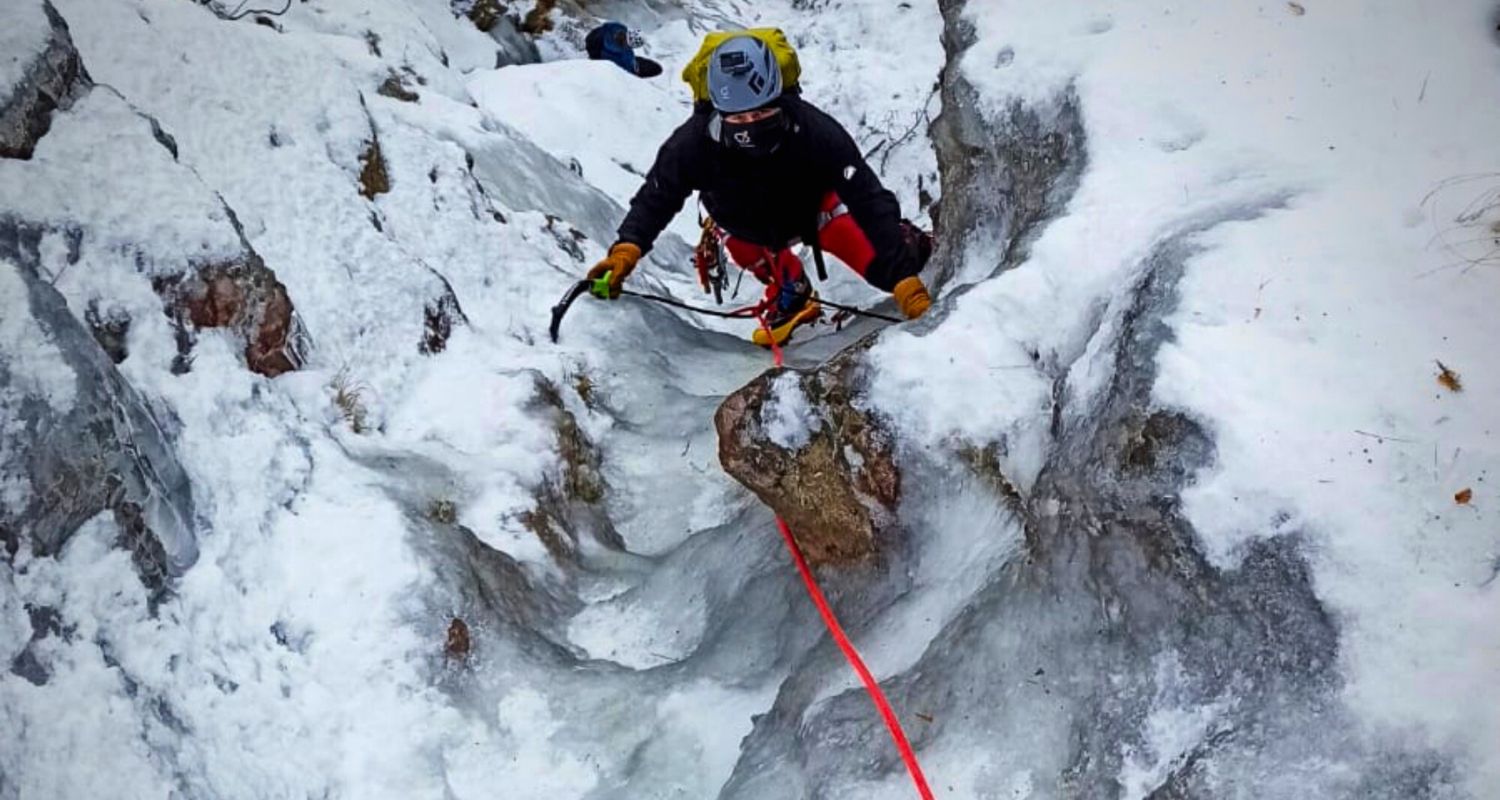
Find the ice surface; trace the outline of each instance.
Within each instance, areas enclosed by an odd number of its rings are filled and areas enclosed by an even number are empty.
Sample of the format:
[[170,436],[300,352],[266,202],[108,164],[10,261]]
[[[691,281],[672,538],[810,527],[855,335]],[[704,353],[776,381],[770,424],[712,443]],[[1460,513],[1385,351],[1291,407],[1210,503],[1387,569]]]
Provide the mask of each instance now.
[[[38,323],[30,309],[28,287],[18,271],[20,267],[5,259],[0,259],[0,322],[0,375],[5,379],[0,388],[0,443],[7,453],[15,453],[26,438],[22,404],[29,399],[43,402],[60,414],[66,414],[72,407],[76,397],[77,378],[48,334]],[[8,457],[0,468],[0,507],[19,511],[33,498],[32,479]]]
[[[92,303],[132,319],[122,375],[171,421],[173,447],[192,481],[203,555],[166,597],[147,594],[109,516],[89,521],[55,559],[18,552],[0,587],[0,677],[0,758],[0,796],[411,797],[910,797],[910,787],[874,712],[804,596],[766,510],[718,470],[711,416],[719,400],[769,366],[742,323],[706,320],[640,302],[577,302],[558,346],[546,341],[547,309],[607,246],[636,176],[686,109],[676,70],[730,8],[707,2],[631,10],[667,74],[649,83],[583,60],[491,70],[494,45],[440,0],[295,4],[272,28],[170,0],[57,0],[97,88],[54,122],[31,162],[0,162],[0,216],[43,227],[39,263],[81,320]],[[1070,797],[1105,784],[1138,798],[1167,785],[1193,796],[1483,797],[1499,779],[1500,718],[1485,698],[1500,663],[1493,528],[1495,269],[1453,260],[1480,257],[1494,141],[1492,9],[1477,0],[1411,9],[1342,2],[1243,6],[1094,6],[996,0],[963,9],[974,42],[959,63],[986,126],[1028,111],[1045,126],[1075,112],[1088,143],[1082,172],[1023,244],[981,230],[942,242],[955,260],[932,320],[891,329],[872,345],[861,401],[898,431],[906,500],[884,565],[820,576],[945,797]],[[801,51],[806,95],[844,121],[913,218],[926,221],[918,191],[939,193],[926,122],[937,113],[943,18],[931,4],[762,2],[736,22],[782,24]],[[178,342],[149,277],[242,253],[248,243],[285,284],[313,339],[308,368],[270,381],[247,372],[229,333],[199,332],[187,374],[171,373]],[[22,310],[14,264],[0,265],[0,341],[9,381],[67,400],[60,358]],[[701,301],[681,240],[665,239],[635,286]],[[806,439],[807,400],[781,377],[767,432],[786,447]],[[1130,410],[1180,437],[1162,460],[1172,480],[1128,472],[1152,432]],[[430,307],[450,292],[464,312],[439,353],[421,355]],[[810,336],[787,355],[808,365],[871,328]],[[834,263],[825,296],[864,304],[884,298]],[[361,196],[360,172],[377,139],[391,189]],[[25,6],[5,9],[0,43],[34,25]],[[410,104],[375,92],[393,74],[421,96]],[[444,653],[455,616],[471,630],[467,654]],[[1463,393],[1437,385],[1435,359],[1460,371]],[[578,56],[561,29],[543,50]]]

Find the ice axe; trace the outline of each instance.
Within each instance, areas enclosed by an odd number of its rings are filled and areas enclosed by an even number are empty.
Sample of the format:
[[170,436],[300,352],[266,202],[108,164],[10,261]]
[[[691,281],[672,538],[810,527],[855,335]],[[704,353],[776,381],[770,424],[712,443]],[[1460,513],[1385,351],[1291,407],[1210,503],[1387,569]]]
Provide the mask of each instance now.
[[562,298],[551,310],[551,319],[549,330],[551,341],[556,344],[559,340],[560,326],[565,315],[576,299],[585,293],[589,293],[601,299],[608,299],[610,294],[610,280],[613,272],[607,272],[598,279],[582,279],[569,288]]
[[[730,319],[755,319],[767,311],[774,298],[770,298],[757,304],[729,311],[721,311],[681,302],[668,297],[621,289],[618,294],[674,307],[705,315]],[[553,343],[557,343],[562,319],[574,301],[585,292],[602,299],[609,299],[611,294],[610,280],[613,272],[606,272],[601,278],[580,280],[571,287],[560,302],[552,308],[552,318],[549,330]],[[890,323],[900,323],[901,319],[884,314],[837,303],[820,298],[818,302],[822,305],[849,314],[866,317]]]

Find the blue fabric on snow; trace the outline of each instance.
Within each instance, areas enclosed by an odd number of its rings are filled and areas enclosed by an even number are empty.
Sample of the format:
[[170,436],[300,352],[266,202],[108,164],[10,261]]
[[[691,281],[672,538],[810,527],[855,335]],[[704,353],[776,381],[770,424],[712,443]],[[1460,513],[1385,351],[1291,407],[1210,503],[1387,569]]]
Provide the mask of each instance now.
[[586,46],[591,59],[611,61],[632,74],[637,74],[637,61],[633,50],[628,43],[628,29],[622,23],[610,21],[603,24],[591,31],[586,38]]

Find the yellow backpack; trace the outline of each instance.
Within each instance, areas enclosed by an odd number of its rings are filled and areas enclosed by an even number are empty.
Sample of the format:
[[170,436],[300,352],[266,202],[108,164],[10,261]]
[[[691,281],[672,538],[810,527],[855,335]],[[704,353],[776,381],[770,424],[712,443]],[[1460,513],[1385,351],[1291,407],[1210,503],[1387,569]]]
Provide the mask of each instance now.
[[718,46],[728,39],[743,35],[750,35],[764,42],[776,57],[782,76],[783,92],[790,93],[795,91],[800,77],[800,66],[796,52],[780,28],[752,28],[738,31],[714,31],[706,35],[698,52],[683,69],[681,77],[692,89],[694,103],[707,102],[710,98],[707,82],[709,59]]

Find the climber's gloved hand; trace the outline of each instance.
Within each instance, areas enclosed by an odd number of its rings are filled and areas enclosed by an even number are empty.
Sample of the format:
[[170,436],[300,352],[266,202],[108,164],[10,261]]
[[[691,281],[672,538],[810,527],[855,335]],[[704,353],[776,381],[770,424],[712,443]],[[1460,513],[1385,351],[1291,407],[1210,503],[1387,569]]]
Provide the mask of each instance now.
[[911,276],[898,281],[893,290],[893,294],[904,316],[908,319],[916,319],[920,317],[927,311],[931,304],[931,299],[927,289],[919,277]]
[[[624,279],[632,272],[642,255],[642,250],[638,245],[628,242],[618,242],[611,246],[607,256],[593,267],[587,274],[588,279],[596,283],[607,277],[607,298],[618,299]],[[592,293],[603,298],[606,294],[597,289]]]

